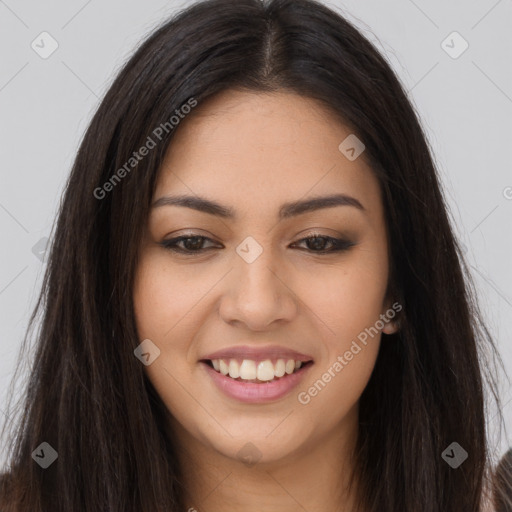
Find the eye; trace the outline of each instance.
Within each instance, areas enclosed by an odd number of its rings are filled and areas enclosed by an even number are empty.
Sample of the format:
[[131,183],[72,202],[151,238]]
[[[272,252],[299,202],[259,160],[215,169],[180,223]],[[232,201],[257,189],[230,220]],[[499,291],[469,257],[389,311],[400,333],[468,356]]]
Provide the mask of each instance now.
[[[205,241],[213,242],[210,238],[200,235],[190,234],[163,241],[159,244],[169,250],[187,255],[200,254],[215,248],[215,244],[209,247],[204,247]],[[291,246],[306,242],[308,252],[320,254],[331,253],[345,251],[357,244],[349,240],[340,239],[314,233],[310,236],[302,239]]]
[[[311,252],[321,254],[345,251],[357,244],[353,242],[345,239],[339,239],[315,233],[310,236],[299,240],[299,242],[305,242]],[[330,245],[330,249],[325,247]]]
[[[192,235],[186,235],[163,241],[159,244],[165,248],[176,252],[188,254],[195,253],[199,253],[203,252],[209,249],[204,249],[202,246],[205,240],[212,240],[204,236],[191,234]],[[181,242],[185,246],[180,246]]]

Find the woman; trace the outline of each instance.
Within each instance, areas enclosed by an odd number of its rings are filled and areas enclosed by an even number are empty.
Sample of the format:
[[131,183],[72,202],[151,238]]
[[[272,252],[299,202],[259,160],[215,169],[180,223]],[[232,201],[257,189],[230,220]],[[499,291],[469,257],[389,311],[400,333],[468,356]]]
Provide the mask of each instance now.
[[478,314],[464,261],[450,225],[434,164],[417,116],[388,64],[362,35],[340,15],[311,0],[240,1],[214,0],[193,5],[155,31],[129,60],[105,96],[83,139],[63,198],[39,305],[44,314],[23,416],[4,481],[2,510],[84,511],[273,510],[429,511],[479,511],[489,506],[490,468],[484,413],[485,350],[496,350]]

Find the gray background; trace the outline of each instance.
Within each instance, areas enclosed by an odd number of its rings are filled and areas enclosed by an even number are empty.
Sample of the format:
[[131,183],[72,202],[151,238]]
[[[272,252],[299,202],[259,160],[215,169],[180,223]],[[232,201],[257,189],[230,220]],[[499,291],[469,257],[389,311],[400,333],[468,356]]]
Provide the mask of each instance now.
[[[93,112],[115,74],[141,38],[179,8],[186,7],[189,2],[99,0],[50,0],[42,3],[34,0],[0,0],[0,208],[1,252],[0,281],[1,343],[0,374],[0,422],[6,420],[3,412],[7,391],[23,336],[44,270],[44,239],[50,232],[57,206],[78,145]],[[350,0],[324,3],[340,9],[384,54],[408,90],[412,101],[421,117],[441,173],[456,232],[464,244],[490,330],[494,334],[508,371],[512,376],[512,228],[512,178],[510,154],[512,139],[512,0],[483,0],[478,2],[433,0]],[[38,37],[45,30],[58,42],[58,49],[45,60],[31,48],[32,41],[48,51],[51,40]],[[507,423],[512,426],[512,391],[504,379],[501,386]],[[498,455],[512,444],[510,432],[496,441]],[[459,56],[464,43],[458,36],[448,36],[456,30],[470,46]],[[489,412],[490,424],[495,424],[495,410]],[[0,446],[0,464],[4,450]]]

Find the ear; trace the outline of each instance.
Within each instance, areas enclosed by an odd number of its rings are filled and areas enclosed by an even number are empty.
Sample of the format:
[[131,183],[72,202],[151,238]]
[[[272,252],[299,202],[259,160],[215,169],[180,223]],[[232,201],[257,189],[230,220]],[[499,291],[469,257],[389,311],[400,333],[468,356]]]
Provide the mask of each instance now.
[[383,320],[385,323],[384,327],[382,328],[382,332],[386,334],[393,334],[399,331],[400,327],[399,312],[401,308],[397,310],[392,306],[398,301],[393,301],[394,289],[391,285],[388,289],[384,303],[384,310],[382,316]]
[[397,321],[392,320],[388,322],[387,322],[384,327],[383,326],[382,332],[389,335],[389,334],[393,334],[399,331],[399,322]]

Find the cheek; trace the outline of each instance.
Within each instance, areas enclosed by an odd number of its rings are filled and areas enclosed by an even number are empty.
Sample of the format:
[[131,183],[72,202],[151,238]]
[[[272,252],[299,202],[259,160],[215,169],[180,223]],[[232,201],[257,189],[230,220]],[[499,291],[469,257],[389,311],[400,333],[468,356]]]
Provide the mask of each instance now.
[[329,327],[323,330],[322,341],[322,356],[307,382],[302,386],[298,398],[300,403],[306,405],[306,410],[320,414],[320,411],[331,411],[322,428],[328,429],[341,420],[357,403],[369,380],[375,365],[381,341],[380,330],[374,327],[381,316],[386,283],[376,268],[370,272],[367,266],[363,272],[358,266],[331,274],[331,280],[325,281],[325,285],[318,287],[317,292],[311,295],[311,306],[321,320],[317,324]]
[[171,338],[175,330],[182,327],[187,314],[205,293],[208,288],[208,283],[196,283],[185,266],[178,269],[170,267],[165,256],[156,251],[147,250],[141,257],[135,278],[133,296],[135,314],[139,337],[153,339],[162,343]]
[[134,311],[139,341],[150,339],[160,350],[159,356],[149,365],[144,367],[144,371],[169,410],[178,410],[187,406],[187,396],[179,382],[186,380],[189,369],[186,360],[189,339],[193,336],[193,316],[189,313],[198,300],[196,287],[186,287],[187,280],[178,279],[176,269],[170,270],[164,259],[155,251],[148,250],[142,254],[136,273],[133,293]]
[[[380,344],[380,329],[376,327],[383,309],[388,277],[385,245],[376,245],[373,249],[369,244],[354,253],[342,263],[327,267],[320,273],[303,281],[304,290],[308,289],[308,305],[314,312],[319,320],[318,325],[322,330],[322,357],[311,378],[303,387],[303,404],[310,399],[314,409],[332,408],[336,404],[337,414],[333,421],[339,420],[358,400],[369,380],[377,358]],[[318,284],[313,286],[313,280]]]
[[329,328],[330,335],[325,338],[331,344],[336,345],[343,344],[357,335],[366,328],[374,325],[384,311],[383,309],[388,277],[387,268],[387,260],[373,255],[370,251],[360,251],[348,260],[340,264],[327,267],[313,277],[304,277],[302,286],[308,305],[315,313],[323,324]]
[[176,292],[173,288],[171,283],[167,283],[162,274],[156,271],[153,265],[145,258],[140,264],[136,277],[133,296],[135,316],[138,330],[139,337],[153,339],[156,343],[163,333],[173,325],[172,311],[167,306],[170,302],[171,298]]

